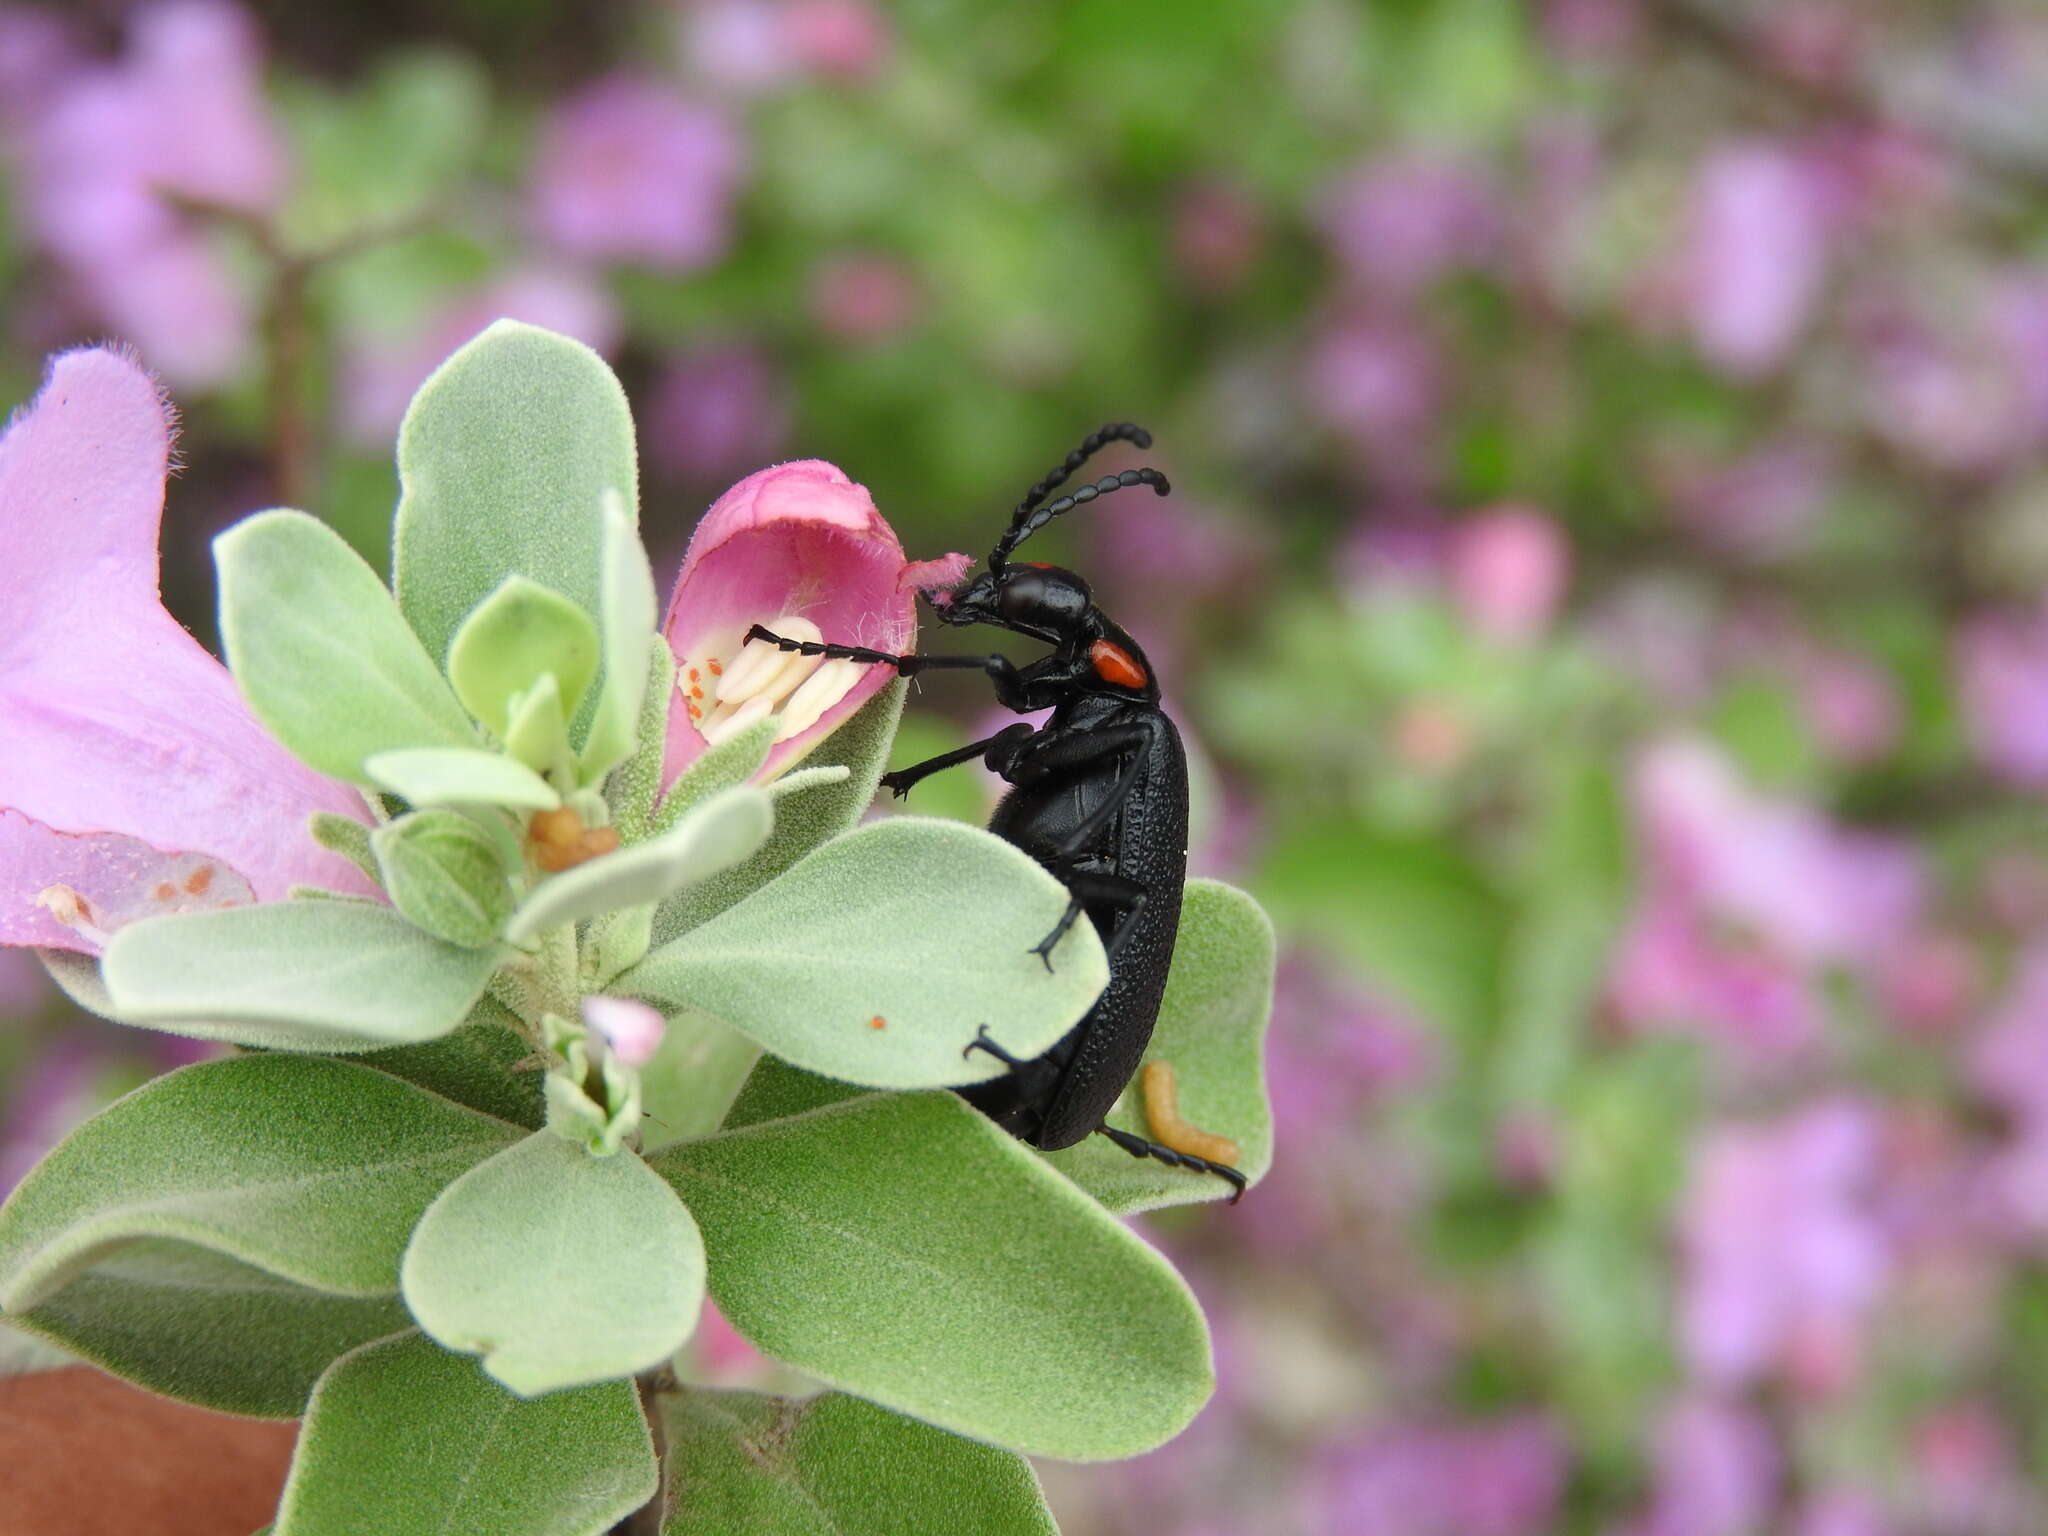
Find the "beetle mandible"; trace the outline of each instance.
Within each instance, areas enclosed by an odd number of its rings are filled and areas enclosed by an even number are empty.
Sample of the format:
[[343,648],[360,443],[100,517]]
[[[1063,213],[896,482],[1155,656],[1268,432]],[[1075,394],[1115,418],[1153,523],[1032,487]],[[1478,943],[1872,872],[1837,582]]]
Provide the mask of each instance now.
[[[1011,1056],[982,1027],[971,1045],[1002,1061],[1008,1072],[956,1091],[999,1125],[1035,1147],[1054,1151],[1100,1133],[1130,1154],[1217,1175],[1233,1184],[1232,1203],[1244,1193],[1246,1177],[1229,1163],[1109,1126],[1103,1120],[1140,1066],[1161,1004],[1176,940],[1187,860],[1188,768],[1179,735],[1161,707],[1159,686],[1141,646],[1096,605],[1084,578],[1065,568],[1010,559],[1017,547],[1057,516],[1117,491],[1145,485],[1164,496],[1171,488],[1161,472],[1147,467],[1105,476],[1053,501],[1046,500],[1104,445],[1118,440],[1149,448],[1150,434],[1130,423],[1111,423],[1093,434],[1025,494],[979,576],[932,606],[945,626],[989,625],[1045,642],[1053,652],[1020,668],[1001,655],[896,655],[858,646],[790,639],[756,624],[746,636],[800,654],[888,665],[905,677],[940,668],[986,671],[1002,706],[1019,713],[1053,710],[1042,728],[1018,722],[982,740],[886,775],[881,782],[899,798],[932,773],[979,758],[1012,786],[989,822],[990,830],[1027,853],[1065,884],[1071,899],[1059,922],[1032,950],[1050,969],[1052,948],[1084,912],[1095,926],[1110,958],[1110,981],[1087,1015],[1041,1057]],[[1187,1138],[1175,1115],[1173,1132],[1154,1121],[1155,1134]]]

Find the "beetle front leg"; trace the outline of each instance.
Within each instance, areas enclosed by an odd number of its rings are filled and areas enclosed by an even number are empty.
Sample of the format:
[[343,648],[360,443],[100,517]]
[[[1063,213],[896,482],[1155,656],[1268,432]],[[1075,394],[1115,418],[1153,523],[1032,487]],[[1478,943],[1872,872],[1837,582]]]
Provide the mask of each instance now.
[[979,741],[881,776],[879,783],[897,798],[904,798],[911,788],[924,779],[948,768],[994,755],[992,749],[1011,745],[1035,732],[1028,722],[1019,721]]
[[1015,677],[1017,671],[1006,657],[996,654],[981,656],[959,655],[900,655],[860,646],[829,642],[803,641],[779,635],[759,623],[748,629],[743,644],[762,639],[783,651],[808,656],[851,660],[871,664],[892,666],[900,676],[911,677],[928,670],[952,669],[985,671],[1001,687],[1005,679]]

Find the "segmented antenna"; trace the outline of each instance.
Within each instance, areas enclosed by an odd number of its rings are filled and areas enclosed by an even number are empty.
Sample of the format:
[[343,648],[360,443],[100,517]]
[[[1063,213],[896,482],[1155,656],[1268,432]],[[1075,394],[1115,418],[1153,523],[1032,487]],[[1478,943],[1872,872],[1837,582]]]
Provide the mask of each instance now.
[[1120,472],[1079,487],[1075,492],[1026,512],[1010,529],[992,552],[989,563],[992,570],[1000,569],[1015,548],[1056,517],[1105,495],[1139,485],[1151,486],[1162,497],[1170,492],[1170,483],[1160,471],[1148,467]]
[[[1000,570],[1010,552],[1050,519],[1111,490],[1138,483],[1155,484],[1162,495],[1169,489],[1163,477],[1151,470],[1104,478],[1039,516],[1032,516],[1046,496],[1063,484],[1098,451],[1112,442],[1127,441],[1142,449],[1151,447],[1152,434],[1132,422],[1109,423],[1090,435],[1056,467],[1031,488],[1013,511],[1011,525],[990,556],[990,570]],[[1128,478],[1135,474],[1153,477],[1144,480]]]

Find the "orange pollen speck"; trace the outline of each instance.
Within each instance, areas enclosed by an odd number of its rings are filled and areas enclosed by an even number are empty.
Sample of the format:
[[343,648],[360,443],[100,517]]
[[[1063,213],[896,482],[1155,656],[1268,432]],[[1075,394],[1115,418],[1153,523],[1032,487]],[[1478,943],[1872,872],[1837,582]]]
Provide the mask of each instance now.
[[714,676],[720,676],[724,670],[720,662],[716,659],[712,659],[707,663],[708,669]]
[[162,902],[171,900],[176,893],[170,882],[166,881],[157,883],[152,893],[154,900]]
[[689,668],[687,671],[687,678],[690,683],[695,684],[700,681],[700,672],[695,668]]
[[1112,685],[1135,689],[1144,687],[1148,681],[1146,673],[1128,653],[1108,639],[1094,641],[1089,652],[1090,659],[1099,677]]
[[704,691],[701,686],[692,686],[689,691],[690,697],[694,700],[702,700],[704,696]]
[[201,895],[211,886],[215,873],[215,867],[207,863],[195,869],[184,882],[184,888],[187,893],[196,896]]
[[886,1020],[881,1016],[874,1016],[869,1022],[869,1028],[876,1030],[880,1030],[886,1028]]
[[703,710],[694,702],[688,703],[688,712],[692,720],[702,720]]

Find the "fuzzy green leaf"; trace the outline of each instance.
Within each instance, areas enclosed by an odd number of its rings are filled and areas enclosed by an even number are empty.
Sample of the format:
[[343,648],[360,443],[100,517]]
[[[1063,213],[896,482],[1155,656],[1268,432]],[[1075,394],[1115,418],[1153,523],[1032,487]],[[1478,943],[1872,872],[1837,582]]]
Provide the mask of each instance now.
[[698,804],[724,789],[748,783],[759,773],[773,745],[775,721],[764,719],[705,749],[676,780],[662,800],[650,825],[658,832],[672,826]]
[[277,1515],[276,1536],[600,1536],[655,1494],[658,1476],[651,1438],[631,1384],[614,1382],[522,1402],[483,1375],[471,1358],[445,1352],[415,1332],[370,1343],[335,1362],[314,1392]]
[[[1273,1129],[1263,1070],[1263,1043],[1273,995],[1276,944],[1271,923],[1250,895],[1218,882],[1188,881],[1168,986],[1145,1060],[1168,1062],[1176,1072],[1180,1116],[1195,1127],[1234,1139],[1240,1146],[1239,1168],[1255,1185],[1271,1164]],[[1111,1210],[1123,1214],[1161,1207],[1228,1198],[1232,1188],[1217,1176],[1172,1168],[1155,1161],[1134,1159],[1102,1138],[1093,1138],[1045,1156]],[[1140,1135],[1151,1136],[1135,1080],[1107,1122]]]
[[340,1354],[408,1325],[405,1309],[396,1294],[352,1298],[309,1289],[210,1250],[179,1242],[149,1238],[106,1252],[60,1291],[12,1321],[147,1390],[218,1411],[267,1418],[298,1418],[320,1373]]
[[658,616],[653,574],[633,520],[614,493],[604,502],[600,613],[605,681],[579,764],[580,782],[593,784],[633,753],[649,669],[648,660],[653,647],[664,644],[654,632]]
[[434,1041],[370,1052],[350,1058],[352,1062],[389,1073],[464,1106],[528,1129],[537,1129],[544,1123],[543,1076],[535,1049],[517,1031],[517,1018],[489,995],[479,1000],[464,1026]]
[[173,1238],[216,1250],[291,1281],[337,1294],[368,1296],[396,1289],[399,1257],[420,1214],[449,1181],[518,1138],[517,1130],[388,1076],[330,1058],[264,1054],[199,1064],[156,1079],[80,1126],[23,1180],[0,1210],[0,1305],[13,1312],[35,1306],[108,1249],[137,1238]]
[[365,759],[382,751],[427,745],[471,745],[475,731],[428,653],[408,627],[381,581],[337,533],[302,512],[271,511],[246,519],[216,539],[222,637],[229,666],[252,711],[293,754],[322,772],[359,783],[370,781]]
[[371,828],[360,821],[331,812],[321,811],[313,814],[309,821],[309,833],[318,845],[347,859],[373,882],[380,878],[370,841]]
[[842,784],[851,777],[851,770],[844,765],[817,765],[798,769],[778,777],[767,786],[769,794],[778,802],[787,796],[830,785]]
[[493,946],[514,908],[513,894],[497,842],[471,817],[447,808],[412,812],[378,829],[372,839],[384,884],[399,912],[416,926],[449,943],[472,948]]
[[[856,826],[873,799],[903,707],[908,685],[901,678],[882,689],[805,758],[806,767],[845,765],[851,770],[847,780],[793,796],[778,805],[774,832],[758,852],[746,862],[663,903],[655,917],[654,938],[658,945],[728,908],[776,878],[820,844]],[[713,755],[708,752],[671,790],[670,800],[691,785],[695,770]],[[669,802],[664,801],[659,816],[669,815]]]
[[512,759],[541,773],[563,778],[574,764],[567,719],[562,704],[559,685],[552,672],[539,677],[530,689],[508,702],[509,719],[504,740],[505,751]]
[[493,951],[454,946],[421,931],[388,907],[368,903],[295,901],[149,919],[117,931],[102,958],[102,976],[116,1017],[193,1036],[264,1048],[345,1052],[433,1039],[456,1028],[480,995],[496,962]]
[[765,1058],[756,1043],[720,1020],[689,1008],[670,1013],[665,1037],[653,1060],[640,1070],[645,1116],[643,1146],[652,1149],[715,1131],[729,1121],[729,1111],[740,1091]]
[[520,574],[561,594],[590,614],[601,611],[605,497],[614,492],[629,518],[638,515],[637,461],[630,412],[618,381],[597,353],[569,338],[511,321],[498,321],[450,357],[413,397],[399,434],[398,463],[402,493],[395,526],[394,583],[402,611],[431,655],[444,657],[459,625],[509,575]]
[[[1030,947],[1052,929],[1068,905],[1067,890],[1027,855],[980,829],[948,821],[902,817],[860,828],[830,842],[741,903],[658,949],[618,979],[619,989],[672,1005],[688,1004],[725,1020],[789,1062],[841,1080],[877,1087],[947,1086],[988,1079],[1004,1069],[983,1053],[962,1054],[983,1024],[1006,1050],[1027,1058],[1047,1050],[1085,1013],[1106,982],[1107,964],[1092,924],[1076,922],[1052,953],[1049,973]],[[792,802],[834,793],[827,787]]]
[[711,876],[748,857],[767,838],[773,822],[772,804],[764,792],[742,785],[703,803],[662,835],[586,862],[542,881],[516,912],[506,933],[511,942],[522,943],[545,930],[613,910],[658,902],[677,890]]
[[1017,1455],[964,1439],[837,1392],[804,1400],[692,1388],[664,1401],[664,1423],[677,1474],[670,1479],[661,1536],[726,1536],[739,1532],[772,1532],[779,1536],[842,1536],[852,1532],[910,1536],[1059,1536],[1029,1463]]
[[419,808],[456,805],[495,805],[521,810],[549,810],[560,806],[560,795],[532,769],[513,758],[476,748],[413,748],[376,754],[364,764],[373,781]]
[[722,1312],[760,1349],[841,1388],[950,1430],[1028,1453],[1083,1460],[1131,1456],[1162,1444],[1186,1425],[1214,1388],[1207,1331],[1193,1296],[1167,1262],[1075,1186],[953,1094],[879,1094],[666,1149],[648,1160],[684,1196],[713,1254],[709,1287]]
[[675,665],[670,649],[664,641],[650,644],[648,669],[632,754],[613,773],[605,787],[615,823],[626,843],[644,840],[654,828],[653,819],[666,753],[666,725],[674,691]]
[[600,642],[595,620],[572,600],[522,575],[512,574],[464,620],[451,641],[447,662],[449,679],[463,705],[499,739],[505,735],[511,700],[527,691],[543,675],[555,676],[566,715],[572,715],[590,686],[600,662]]
[[636,1155],[593,1157],[553,1131],[541,1131],[473,1168],[447,1187],[422,1218],[403,1259],[401,1288],[414,1317],[427,1334],[449,1349],[482,1355],[484,1370],[521,1397],[623,1377],[657,1366],[679,1349],[694,1329],[703,1300],[705,1254],[696,1226],[671,1189]]
[[722,1129],[731,1130],[800,1114],[872,1092],[797,1068],[772,1056],[762,1055],[724,1115]]

